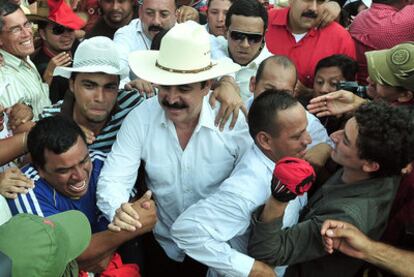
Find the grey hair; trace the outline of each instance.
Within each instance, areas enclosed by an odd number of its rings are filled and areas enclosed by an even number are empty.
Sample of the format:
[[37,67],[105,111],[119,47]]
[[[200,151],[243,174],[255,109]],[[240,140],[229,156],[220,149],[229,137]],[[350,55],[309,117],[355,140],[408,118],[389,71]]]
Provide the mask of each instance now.
[[4,16],[6,16],[12,13],[13,13],[20,8],[19,5],[12,3],[6,0],[0,0],[0,32],[2,32],[4,25]]

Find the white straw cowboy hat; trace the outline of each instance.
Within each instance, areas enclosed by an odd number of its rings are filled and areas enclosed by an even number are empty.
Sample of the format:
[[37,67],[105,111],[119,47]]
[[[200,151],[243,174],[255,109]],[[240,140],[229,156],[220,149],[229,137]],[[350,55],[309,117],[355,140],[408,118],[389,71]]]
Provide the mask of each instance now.
[[204,27],[193,21],[187,21],[187,22],[179,24],[170,29],[162,39],[159,51],[137,51],[130,54],[128,59],[131,70],[141,79],[160,85],[179,85],[200,82],[238,71],[240,66],[228,60],[222,61],[211,60],[210,44],[209,35]]
[[101,36],[97,36],[89,39],[87,39],[80,43],[75,53],[72,67],[57,67],[54,72],[54,76],[61,76],[69,79],[72,72],[87,73],[104,73],[112,75],[124,75],[126,72],[121,68],[120,59],[115,43],[109,38]]

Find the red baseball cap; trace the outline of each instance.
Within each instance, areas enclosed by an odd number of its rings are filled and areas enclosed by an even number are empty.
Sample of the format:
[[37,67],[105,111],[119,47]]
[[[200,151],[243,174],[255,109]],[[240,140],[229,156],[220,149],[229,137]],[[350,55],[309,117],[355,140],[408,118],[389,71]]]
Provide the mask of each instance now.
[[31,14],[26,16],[33,21],[39,21],[52,22],[74,30],[78,30],[84,27],[86,23],[83,19],[78,16],[71,8],[65,0],[37,0],[37,14]]

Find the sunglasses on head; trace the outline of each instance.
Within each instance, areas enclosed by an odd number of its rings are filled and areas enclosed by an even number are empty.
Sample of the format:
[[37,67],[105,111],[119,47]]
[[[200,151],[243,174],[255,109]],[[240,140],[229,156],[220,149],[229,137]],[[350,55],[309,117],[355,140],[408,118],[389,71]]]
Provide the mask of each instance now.
[[259,43],[262,41],[263,37],[263,35],[262,34],[254,33],[245,33],[238,31],[231,31],[230,34],[231,39],[233,40],[240,41],[244,41],[244,40],[246,37],[249,43],[250,44],[255,43]]
[[65,31],[68,32],[73,32],[74,30],[63,26],[61,25],[54,25],[51,30],[54,35],[60,35],[64,33]]

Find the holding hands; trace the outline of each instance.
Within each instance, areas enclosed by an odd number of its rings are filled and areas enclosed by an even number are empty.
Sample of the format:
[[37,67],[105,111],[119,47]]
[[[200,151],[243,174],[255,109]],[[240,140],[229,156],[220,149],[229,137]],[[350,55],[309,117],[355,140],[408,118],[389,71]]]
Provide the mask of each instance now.
[[155,204],[153,200],[151,200],[152,192],[148,190],[141,198],[136,201],[132,203],[123,203],[120,208],[117,209],[115,216],[112,222],[108,225],[108,229],[115,232],[119,232],[123,230],[134,232],[138,229],[142,229],[143,233],[152,230],[156,222],[156,209]]

